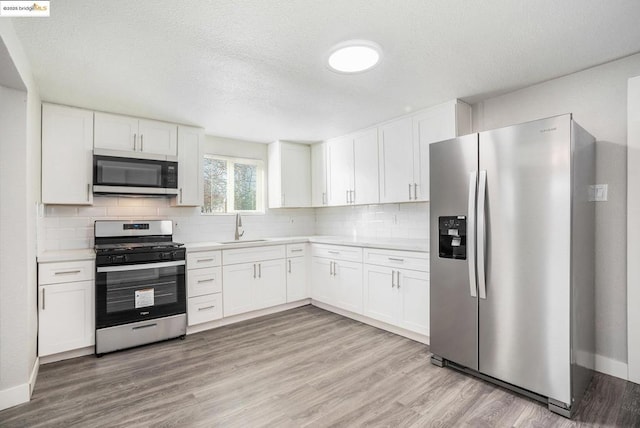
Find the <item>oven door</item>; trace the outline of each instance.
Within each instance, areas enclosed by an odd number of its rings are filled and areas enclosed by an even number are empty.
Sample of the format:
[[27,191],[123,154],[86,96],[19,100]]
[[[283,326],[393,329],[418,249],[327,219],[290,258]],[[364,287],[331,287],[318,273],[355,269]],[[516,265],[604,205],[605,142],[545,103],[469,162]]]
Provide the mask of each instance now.
[[186,313],[185,268],[185,260],[140,264],[97,267],[96,272],[96,329],[110,327],[127,323]]

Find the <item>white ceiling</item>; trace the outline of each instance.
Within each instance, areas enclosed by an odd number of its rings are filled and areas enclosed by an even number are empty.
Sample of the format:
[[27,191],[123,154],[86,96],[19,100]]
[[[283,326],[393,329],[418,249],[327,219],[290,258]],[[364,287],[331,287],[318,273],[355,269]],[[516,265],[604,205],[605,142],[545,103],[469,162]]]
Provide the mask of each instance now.
[[[266,142],[272,140],[318,140],[352,131],[421,108],[459,97],[469,102],[564,75],[640,51],[640,1],[634,0],[240,0],[108,0],[68,0],[51,2],[51,17],[13,19],[14,25],[29,57],[43,100],[94,109],[203,126],[208,134]],[[326,54],[335,43],[354,38],[372,40],[383,46],[383,60],[374,70],[358,75],[335,74],[325,66]]]

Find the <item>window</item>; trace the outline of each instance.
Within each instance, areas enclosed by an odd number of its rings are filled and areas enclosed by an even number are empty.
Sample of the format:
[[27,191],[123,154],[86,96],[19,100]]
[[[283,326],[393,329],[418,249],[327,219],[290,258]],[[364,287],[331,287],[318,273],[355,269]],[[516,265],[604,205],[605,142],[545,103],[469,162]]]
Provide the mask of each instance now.
[[240,212],[264,212],[263,164],[262,160],[234,158],[212,155],[204,155],[204,203],[201,212],[206,214]]

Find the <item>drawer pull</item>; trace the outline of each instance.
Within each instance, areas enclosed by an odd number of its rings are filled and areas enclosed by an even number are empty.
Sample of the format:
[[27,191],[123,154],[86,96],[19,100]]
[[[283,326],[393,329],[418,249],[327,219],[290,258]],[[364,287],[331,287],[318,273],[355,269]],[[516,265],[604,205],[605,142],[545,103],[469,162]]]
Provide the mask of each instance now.
[[214,258],[210,258],[206,259],[199,259],[198,258],[197,263],[204,262],[210,262],[214,261]]
[[212,306],[209,306],[198,308],[198,311],[201,311],[213,309],[215,308],[215,305],[210,305]]
[[200,283],[213,282],[216,280],[213,278],[209,279],[198,280],[197,283]]
[[291,252],[301,252],[304,250],[302,249],[292,249]]
[[391,257],[388,257],[388,259],[389,261],[404,262],[404,259]]
[[81,270],[74,270],[70,271],[63,271],[55,272],[54,275],[64,275],[77,274],[81,272]]
[[328,250],[328,253],[333,254],[341,254],[339,253],[341,252],[337,251]]
[[154,324],[149,324],[140,326],[132,327],[132,330],[139,330],[147,328],[156,327],[157,325],[157,323],[152,323]]

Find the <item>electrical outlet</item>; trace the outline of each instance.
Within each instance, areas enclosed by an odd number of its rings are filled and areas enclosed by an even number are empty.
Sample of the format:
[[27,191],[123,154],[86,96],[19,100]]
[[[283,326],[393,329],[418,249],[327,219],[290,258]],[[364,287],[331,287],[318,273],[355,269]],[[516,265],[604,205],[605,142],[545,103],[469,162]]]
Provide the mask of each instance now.
[[608,201],[608,184],[598,184],[594,185],[589,185],[589,202],[599,202]]

